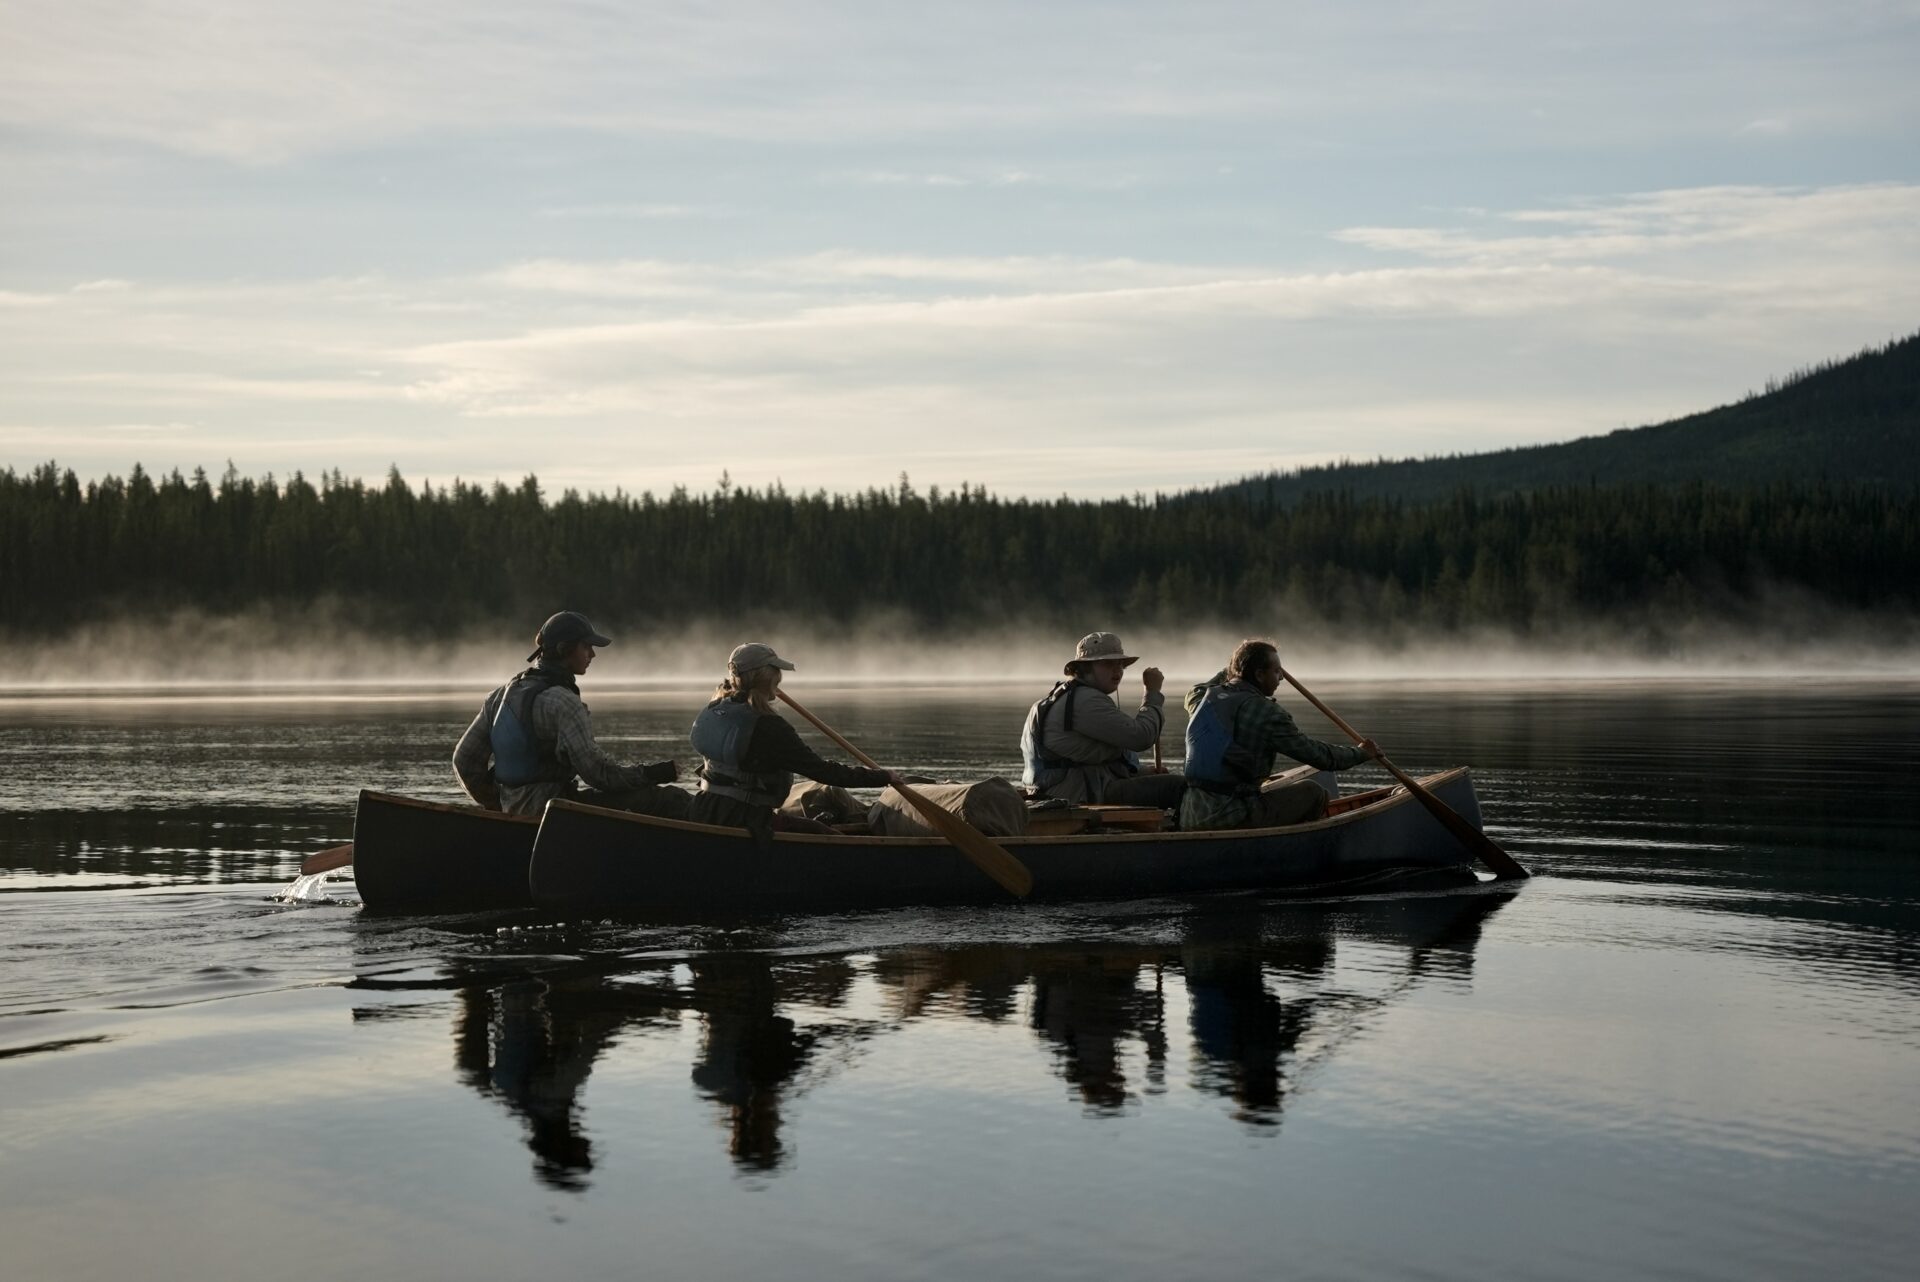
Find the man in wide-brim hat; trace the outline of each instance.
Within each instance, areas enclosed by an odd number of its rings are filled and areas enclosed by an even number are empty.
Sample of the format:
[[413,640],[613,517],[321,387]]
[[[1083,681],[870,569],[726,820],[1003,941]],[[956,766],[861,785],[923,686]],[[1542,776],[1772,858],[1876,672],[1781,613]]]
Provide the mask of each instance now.
[[1093,632],[1082,638],[1063,668],[1064,679],[1030,709],[1022,733],[1025,784],[1040,795],[1082,803],[1177,807],[1186,785],[1179,774],[1142,772],[1138,755],[1158,742],[1163,726],[1163,673],[1151,666],[1140,673],[1145,691],[1139,712],[1129,717],[1114,701],[1128,667],[1137,661],[1113,632]]
[[[679,771],[671,759],[642,766],[619,764],[597,744],[577,682],[595,658],[596,648],[612,644],[578,611],[557,611],[536,632],[530,667],[490,693],[454,750],[453,768],[464,790],[479,805],[513,814],[540,815],[551,798],[565,795],[600,806],[674,818],[684,817],[691,798],[685,790],[670,786]],[[583,780],[592,791],[581,793],[578,782]]]

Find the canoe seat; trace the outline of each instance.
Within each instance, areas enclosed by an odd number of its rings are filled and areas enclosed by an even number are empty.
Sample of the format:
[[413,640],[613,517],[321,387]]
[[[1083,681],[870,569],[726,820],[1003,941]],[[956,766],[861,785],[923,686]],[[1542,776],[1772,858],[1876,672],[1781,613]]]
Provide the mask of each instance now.
[[1154,807],[1107,805],[1069,805],[1034,809],[1028,814],[1028,834],[1040,836],[1067,835],[1092,831],[1130,831],[1159,832],[1166,826],[1167,812]]
[[1332,816],[1373,804],[1396,794],[1402,793],[1406,790],[1397,784],[1352,794],[1345,794],[1331,800],[1326,811],[1326,816]]

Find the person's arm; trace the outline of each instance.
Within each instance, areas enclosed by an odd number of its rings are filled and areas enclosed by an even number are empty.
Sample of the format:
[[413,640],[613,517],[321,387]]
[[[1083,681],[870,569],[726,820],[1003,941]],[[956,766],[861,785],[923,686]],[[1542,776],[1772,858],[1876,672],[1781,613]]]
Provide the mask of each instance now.
[[[1109,699],[1097,693],[1075,695],[1073,734],[1128,751],[1136,752],[1149,749],[1162,733],[1164,693],[1156,688],[1145,693],[1140,711],[1131,717]],[[1054,730],[1064,726],[1065,717],[1057,710],[1049,720],[1049,738]]]
[[790,772],[826,784],[843,787],[883,787],[896,780],[893,772],[830,761],[821,757],[803,742],[792,725],[776,714],[759,717],[754,725],[748,745],[742,755],[742,767],[749,772]]
[[1332,744],[1311,738],[1300,731],[1291,715],[1276,702],[1269,699],[1249,702],[1240,714],[1250,721],[1254,739],[1259,746],[1322,770],[1339,771],[1351,768],[1371,759],[1370,754],[1357,746]]
[[452,759],[453,770],[463,790],[474,803],[490,811],[502,809],[490,762],[491,756],[490,734],[492,715],[497,705],[495,699],[489,698],[457,743]]
[[551,717],[557,757],[591,787],[606,793],[626,792],[674,777],[670,773],[660,778],[661,767],[673,768],[670,762],[647,766],[626,766],[616,761],[599,746],[593,736],[587,707],[579,698],[563,688],[555,687],[541,693],[534,705],[536,722]]

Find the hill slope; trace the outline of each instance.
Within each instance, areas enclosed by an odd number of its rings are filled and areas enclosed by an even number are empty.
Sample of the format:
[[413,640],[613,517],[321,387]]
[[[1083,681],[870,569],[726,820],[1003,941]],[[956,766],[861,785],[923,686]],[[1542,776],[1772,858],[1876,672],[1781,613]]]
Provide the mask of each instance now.
[[1920,333],[1887,345],[1792,376],[1782,385],[1737,403],[1663,423],[1555,444],[1425,459],[1341,464],[1252,477],[1199,494],[1242,494],[1288,505],[1313,492],[1345,491],[1361,498],[1384,497],[1421,502],[1443,499],[1466,487],[1489,496],[1573,485],[1662,484],[1702,481],[1733,487],[1813,480],[1908,487],[1920,484]]

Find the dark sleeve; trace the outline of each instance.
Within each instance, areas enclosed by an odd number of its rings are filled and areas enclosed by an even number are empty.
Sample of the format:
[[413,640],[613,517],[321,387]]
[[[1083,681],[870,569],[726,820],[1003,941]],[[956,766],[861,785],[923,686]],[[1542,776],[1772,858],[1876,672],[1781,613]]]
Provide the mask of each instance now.
[[477,805],[496,810],[500,808],[496,783],[492,773],[490,730],[502,690],[496,690],[488,698],[457,744],[452,760],[453,768],[463,790]]
[[756,721],[742,759],[743,768],[753,773],[785,771],[831,785],[845,787],[882,787],[888,783],[885,771],[827,761],[802,742],[793,726],[778,715],[768,713]]

